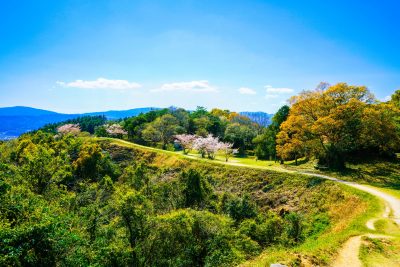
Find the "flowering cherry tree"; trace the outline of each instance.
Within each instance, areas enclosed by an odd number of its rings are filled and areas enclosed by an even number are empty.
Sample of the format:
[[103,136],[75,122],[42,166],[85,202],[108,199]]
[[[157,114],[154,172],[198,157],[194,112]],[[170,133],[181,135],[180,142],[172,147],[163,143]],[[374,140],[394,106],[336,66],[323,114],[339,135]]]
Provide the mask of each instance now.
[[221,142],[220,141],[218,150],[222,152],[225,158],[226,162],[228,162],[228,160],[233,154],[237,154],[238,153],[238,149],[234,149],[232,143],[227,143]]
[[111,136],[117,137],[121,138],[122,136],[127,134],[127,131],[124,130],[121,125],[117,124],[114,124],[106,126],[106,132]]
[[180,135],[175,135],[175,138],[177,142],[181,145],[184,154],[188,154],[188,153],[192,148],[193,150],[194,143],[197,138],[197,136],[196,135],[184,134],[178,134]]
[[206,154],[206,144],[203,137],[199,137],[195,139],[193,145],[193,149],[197,150],[201,155],[203,159],[204,158]]
[[67,124],[60,126],[57,128],[57,132],[61,135],[71,134],[74,135],[78,135],[81,131],[79,124]]
[[219,141],[218,137],[214,137],[210,134],[205,137],[195,135],[185,134],[175,135],[175,140],[182,146],[184,154],[187,154],[191,149],[195,149],[201,154],[202,158],[208,157],[210,159],[214,159],[216,154],[219,150],[224,156],[226,161],[228,161],[230,157],[238,152],[238,150],[233,148],[233,143],[227,143]]
[[216,152],[219,150],[220,143],[218,137],[214,137],[210,134],[206,136],[208,137],[202,138],[205,140],[206,146],[206,151],[209,159],[214,159],[215,157]]
[[219,141],[217,137],[213,137],[210,133],[207,137],[197,137],[194,142],[193,148],[199,151],[199,153],[202,155],[203,159],[207,153],[208,158],[213,159],[215,158],[215,154],[219,149]]

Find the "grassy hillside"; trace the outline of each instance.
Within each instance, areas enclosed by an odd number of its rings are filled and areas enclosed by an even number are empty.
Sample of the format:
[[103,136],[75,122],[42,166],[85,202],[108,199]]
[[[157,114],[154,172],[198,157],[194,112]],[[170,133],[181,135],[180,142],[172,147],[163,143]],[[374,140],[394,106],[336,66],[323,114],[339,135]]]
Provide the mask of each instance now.
[[248,262],[243,266],[263,266],[275,262],[285,263],[291,265],[297,265],[303,262],[325,265],[331,261],[332,257],[339,247],[349,236],[356,235],[366,230],[364,224],[369,217],[380,210],[379,202],[372,196],[326,180],[270,170],[257,169],[257,163],[254,168],[225,165],[222,160],[214,162],[197,158],[191,159],[177,153],[146,148],[118,140],[101,140],[102,147],[109,152],[112,158],[124,164],[134,160],[145,161],[156,168],[166,169],[169,177],[174,176],[181,170],[191,168],[198,170],[212,178],[212,183],[218,192],[230,192],[240,195],[249,194],[254,202],[264,211],[271,210],[277,214],[282,214],[289,211],[296,211],[304,216],[309,232],[301,244],[291,245],[276,244],[266,248],[261,255]]
[[23,266],[86,266],[90,265],[103,266],[235,266],[241,264],[249,266],[263,266],[268,263],[279,262],[294,266],[307,263],[326,266],[331,261],[340,245],[350,237],[366,231],[364,224],[366,220],[380,210],[379,201],[368,195],[324,179],[286,172],[280,172],[257,165],[249,166],[239,162],[229,165],[219,159],[213,161],[136,145],[122,140],[62,135],[57,136],[39,131],[16,140],[0,143],[0,265]]

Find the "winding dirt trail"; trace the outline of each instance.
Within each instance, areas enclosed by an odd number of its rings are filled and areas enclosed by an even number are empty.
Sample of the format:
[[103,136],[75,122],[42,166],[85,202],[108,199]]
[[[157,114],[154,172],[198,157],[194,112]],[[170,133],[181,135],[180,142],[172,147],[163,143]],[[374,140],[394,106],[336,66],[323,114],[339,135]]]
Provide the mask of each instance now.
[[383,218],[387,218],[391,210],[392,214],[391,219],[397,223],[400,227],[400,199],[397,198],[389,194],[385,193],[381,191],[377,188],[372,186],[358,184],[354,182],[350,182],[342,180],[325,175],[302,172],[298,172],[305,175],[314,176],[330,180],[344,184],[353,187],[371,194],[383,200],[387,206],[383,215],[382,216]]
[[[375,221],[384,218],[389,218],[389,214],[391,218],[396,224],[400,226],[400,199],[399,199],[381,191],[377,188],[371,186],[363,185],[352,182],[345,181],[325,175],[309,173],[299,172],[306,175],[319,177],[341,183],[358,189],[371,194],[381,199],[385,202],[385,210],[381,217],[372,219],[367,222],[366,225],[370,230],[376,230],[374,225]],[[359,254],[360,248],[362,244],[362,237],[365,236],[372,238],[391,238],[390,236],[370,234],[355,236],[347,240],[339,252],[337,258],[333,261],[332,266],[335,267],[361,267],[362,263],[359,258]]]

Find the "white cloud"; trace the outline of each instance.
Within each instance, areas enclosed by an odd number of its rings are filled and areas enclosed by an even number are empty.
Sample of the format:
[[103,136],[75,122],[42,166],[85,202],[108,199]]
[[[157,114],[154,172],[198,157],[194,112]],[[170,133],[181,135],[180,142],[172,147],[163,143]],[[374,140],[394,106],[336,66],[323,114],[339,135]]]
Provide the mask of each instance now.
[[267,85],[265,86],[266,90],[267,93],[280,94],[289,94],[294,92],[294,90],[290,88],[277,88],[271,86],[271,85]]
[[70,82],[57,81],[56,84],[60,86],[70,88],[93,89],[112,89],[119,90],[136,89],[141,87],[141,85],[137,83],[133,82],[130,82],[126,80],[112,80],[104,78],[99,78],[96,80],[91,80],[93,81],[85,80],[77,80]]
[[238,89],[239,93],[242,94],[251,95],[255,95],[256,93],[257,92],[250,88],[242,87]]
[[267,99],[277,98],[280,96],[276,94],[266,94],[265,97]]
[[389,101],[391,100],[391,96],[389,95],[390,96],[386,96],[383,100],[384,102]]
[[163,84],[160,88],[151,90],[153,92],[171,92],[175,91],[188,92],[218,92],[217,88],[209,84],[210,83],[206,80],[201,80],[197,81],[181,82],[167,83]]

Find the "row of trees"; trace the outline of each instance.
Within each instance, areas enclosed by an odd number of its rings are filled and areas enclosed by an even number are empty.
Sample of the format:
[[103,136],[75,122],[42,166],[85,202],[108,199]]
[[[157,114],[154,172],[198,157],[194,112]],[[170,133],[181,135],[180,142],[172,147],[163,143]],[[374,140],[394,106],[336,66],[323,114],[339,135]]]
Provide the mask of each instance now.
[[[344,168],[346,158],[360,153],[387,156],[393,155],[399,148],[400,139],[399,90],[394,93],[391,100],[387,102],[379,102],[365,86],[353,86],[341,83],[332,86],[322,83],[316,90],[304,91],[290,99],[290,106],[282,106],[273,117],[271,123],[268,127],[263,127],[253,122],[248,118],[228,110],[212,109],[210,112],[199,106],[193,113],[179,108],[164,109],[150,112],[116,122],[105,122],[104,118],[98,117],[91,118],[87,117],[78,118],[80,129],[100,136],[125,138],[140,144],[154,146],[166,149],[175,149],[174,141],[178,141],[185,153],[189,149],[194,149],[201,153],[203,157],[207,154],[209,158],[214,158],[215,152],[222,151],[226,155],[231,155],[234,150],[238,155],[254,154],[258,159],[295,160],[305,157],[307,159],[314,158],[318,159],[320,165],[338,169]],[[66,125],[59,127],[58,131],[76,131],[78,124],[75,120]],[[46,128],[54,129],[54,125]]]
[[83,116],[61,122],[48,124],[42,127],[41,130],[47,132],[53,133],[57,133],[57,129],[61,126],[67,124],[79,125],[80,130],[92,134],[94,134],[96,128],[103,125],[107,123],[107,120],[105,116]]
[[[94,129],[94,133],[99,136],[123,138],[123,136],[127,135],[127,133],[120,124],[114,123],[110,123],[112,124],[105,124],[98,126],[97,125]],[[76,136],[80,134],[82,132],[80,124],[76,124],[69,123],[61,125],[57,128],[57,132],[60,136],[70,134]]]
[[225,142],[233,143],[233,147],[237,148],[240,154],[245,154],[246,150],[253,149],[252,139],[263,130],[261,126],[253,122],[248,118],[237,113],[226,110],[214,109],[209,112],[202,107],[198,107],[195,111],[191,112],[181,109],[166,109],[150,112],[134,117],[123,120],[122,124],[124,128],[128,133],[128,139],[137,143],[148,145],[157,146],[159,143],[164,150],[174,143],[174,136],[180,134],[187,134],[205,137],[211,135]]

